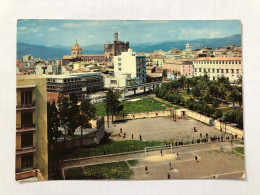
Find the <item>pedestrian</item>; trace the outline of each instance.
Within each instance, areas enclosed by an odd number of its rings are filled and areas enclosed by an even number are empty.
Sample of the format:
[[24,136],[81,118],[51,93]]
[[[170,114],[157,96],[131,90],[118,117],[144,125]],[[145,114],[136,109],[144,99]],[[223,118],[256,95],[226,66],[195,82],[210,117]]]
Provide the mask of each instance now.
[[178,144],[176,140],[175,145],[176,147]]
[[180,160],[179,154],[177,152],[177,155],[176,160]]
[[142,137],[140,133],[140,137],[139,135],[140,139],[140,141],[142,141]]
[[223,147],[221,145],[220,149],[223,153]]
[[231,146],[233,146],[232,141],[231,139]]
[[172,169],[171,164],[171,162],[169,162],[169,170],[171,170]]
[[202,138],[202,133],[200,133],[200,138]]
[[120,128],[120,133],[122,133],[122,128]]
[[196,154],[195,159],[195,161],[198,162],[198,158]]
[[149,167],[145,166],[145,173],[148,174],[148,168]]
[[132,140],[133,138],[133,133],[132,135]]
[[192,144],[194,144],[194,140],[192,140]]
[[168,179],[170,179],[170,173],[168,173]]
[[162,148],[160,151],[162,157]]

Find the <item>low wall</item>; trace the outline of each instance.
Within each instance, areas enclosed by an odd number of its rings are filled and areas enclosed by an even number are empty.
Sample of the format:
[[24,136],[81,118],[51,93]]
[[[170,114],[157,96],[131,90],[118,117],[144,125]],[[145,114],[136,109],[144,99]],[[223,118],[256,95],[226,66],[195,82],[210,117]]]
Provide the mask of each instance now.
[[224,123],[217,120],[215,120],[214,123],[215,128],[219,130],[223,129],[222,130],[222,131],[230,134],[235,135],[239,138],[242,139],[244,136],[244,131],[235,127],[229,125]]
[[186,114],[187,116],[195,119],[207,124],[211,126],[213,125],[212,120],[213,122],[213,119],[204,115],[198,113],[190,110],[186,109]]
[[[114,121],[123,120],[130,120],[137,119],[148,118],[163,117],[172,115],[172,110],[161,110],[163,111],[159,111],[143,112],[127,114],[119,114],[114,116]],[[112,116],[109,116],[109,121],[112,121]],[[107,121],[107,117],[105,117],[105,121]]]

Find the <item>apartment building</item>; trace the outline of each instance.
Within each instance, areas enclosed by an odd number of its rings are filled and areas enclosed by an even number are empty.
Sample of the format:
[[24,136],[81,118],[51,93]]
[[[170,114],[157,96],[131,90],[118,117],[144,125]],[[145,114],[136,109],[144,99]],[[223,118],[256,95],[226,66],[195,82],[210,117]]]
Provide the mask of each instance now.
[[205,74],[209,75],[210,80],[216,80],[222,76],[228,77],[230,82],[232,83],[236,83],[238,79],[242,76],[242,58],[240,57],[229,57],[222,55],[224,56],[218,57],[208,57],[198,58],[193,61],[194,69],[194,76],[202,76]]
[[16,180],[35,180],[48,180],[48,151],[47,128],[47,112],[46,79],[45,75],[30,75],[22,76],[17,75],[17,80],[16,93],[17,97],[16,110]]

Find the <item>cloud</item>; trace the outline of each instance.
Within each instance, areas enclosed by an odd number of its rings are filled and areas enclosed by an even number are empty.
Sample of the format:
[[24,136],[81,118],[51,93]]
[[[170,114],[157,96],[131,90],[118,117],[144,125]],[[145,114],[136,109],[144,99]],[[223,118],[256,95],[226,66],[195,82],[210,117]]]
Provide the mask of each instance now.
[[63,27],[68,28],[78,28],[82,27],[82,24],[76,23],[65,23],[64,22]]
[[216,38],[223,33],[220,32],[222,31],[212,29],[204,28],[199,29],[191,28],[183,28],[185,29],[180,29],[179,28],[178,33],[175,34],[179,36],[177,37],[180,39],[191,39],[208,38]]
[[58,31],[58,29],[54,27],[50,27],[49,30],[50,31]]
[[37,33],[39,30],[39,28],[29,28],[25,26],[21,26],[23,27],[18,27],[17,29],[17,33],[22,34]]
[[149,33],[144,36],[147,38],[151,38],[153,36],[151,35],[153,34]]
[[89,35],[88,38],[94,38],[94,36],[93,35]]

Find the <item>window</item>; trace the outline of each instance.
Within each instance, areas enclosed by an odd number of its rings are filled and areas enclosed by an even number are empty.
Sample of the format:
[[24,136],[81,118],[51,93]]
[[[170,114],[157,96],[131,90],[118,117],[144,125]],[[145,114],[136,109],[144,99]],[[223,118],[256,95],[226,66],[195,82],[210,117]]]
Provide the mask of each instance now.
[[122,71],[122,69],[120,68],[118,68],[118,71]]
[[118,58],[118,61],[121,61],[121,58]]
[[215,77],[213,75],[213,80],[215,80]]
[[22,92],[21,93],[21,104],[32,104],[32,91],[24,91]]
[[199,68],[199,72],[201,72],[201,68]]
[[239,74],[239,69],[236,69],[236,74]]
[[206,68],[204,68],[204,72],[206,72]]
[[121,63],[118,63],[118,66],[121,66]]
[[229,69],[226,69],[226,73],[229,73]]
[[28,153],[30,154],[23,154],[21,157],[21,168],[26,170],[28,169],[32,169],[33,167],[33,153]]
[[234,69],[231,69],[231,73],[233,74],[234,73]]
[[215,71],[215,69],[212,69],[213,74]]
[[33,133],[24,133],[22,134],[21,135],[21,147],[23,148],[32,147],[33,145]]
[[224,69],[221,69],[221,73],[224,73]]
[[117,80],[111,80],[111,84],[117,85]]
[[210,72],[210,69],[208,69],[208,72]]
[[217,69],[217,73],[219,73],[219,69]]

